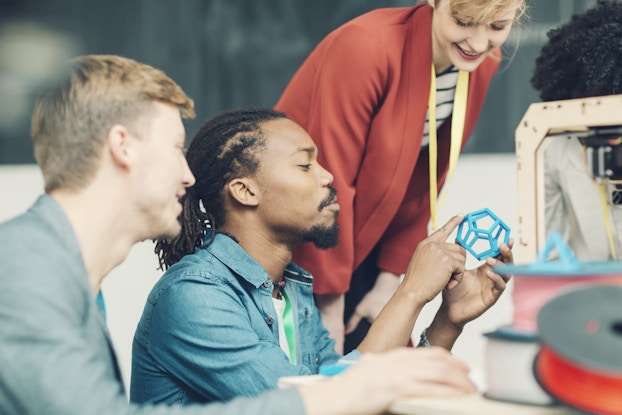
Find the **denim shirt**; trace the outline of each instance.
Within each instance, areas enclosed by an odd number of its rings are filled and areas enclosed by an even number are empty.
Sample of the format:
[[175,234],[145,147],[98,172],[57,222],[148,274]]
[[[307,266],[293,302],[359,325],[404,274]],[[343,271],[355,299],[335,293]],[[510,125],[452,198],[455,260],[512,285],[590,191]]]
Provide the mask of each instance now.
[[[289,264],[284,272],[285,292],[293,307],[296,338],[296,365],[292,365],[279,345],[278,321],[272,298],[274,284],[265,269],[231,238],[222,234],[217,234],[212,244],[186,256],[167,270],[150,294],[134,337],[130,395],[132,402],[188,403],[230,399],[239,395],[254,396],[265,390],[276,389],[279,377],[317,374],[320,365],[335,364],[343,357],[334,350],[334,340],[329,338],[313,299],[311,275],[293,263]],[[361,354],[355,350],[343,359],[356,360]]]

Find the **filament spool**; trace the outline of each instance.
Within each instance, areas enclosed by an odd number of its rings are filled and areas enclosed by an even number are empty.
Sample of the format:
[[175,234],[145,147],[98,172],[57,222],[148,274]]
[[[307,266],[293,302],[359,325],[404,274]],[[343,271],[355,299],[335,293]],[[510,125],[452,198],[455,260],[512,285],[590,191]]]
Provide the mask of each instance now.
[[620,308],[622,301],[622,287],[615,285],[601,285],[578,288],[562,293],[545,304],[538,314],[538,329],[542,347],[535,362],[535,375],[542,388],[561,402],[581,410],[606,415],[622,415],[622,314]]

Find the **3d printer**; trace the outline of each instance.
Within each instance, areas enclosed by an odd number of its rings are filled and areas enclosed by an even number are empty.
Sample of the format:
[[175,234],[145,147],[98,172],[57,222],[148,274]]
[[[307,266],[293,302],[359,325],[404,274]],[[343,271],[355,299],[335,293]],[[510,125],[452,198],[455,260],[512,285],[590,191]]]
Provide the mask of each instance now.
[[[534,261],[537,254],[544,246],[546,234],[544,221],[545,215],[544,190],[544,151],[552,139],[577,137],[585,147],[585,155],[586,171],[598,181],[606,181],[622,186],[622,95],[608,96],[531,104],[516,130],[517,183],[519,207],[517,257],[522,264]],[[622,199],[616,203],[622,203]]]

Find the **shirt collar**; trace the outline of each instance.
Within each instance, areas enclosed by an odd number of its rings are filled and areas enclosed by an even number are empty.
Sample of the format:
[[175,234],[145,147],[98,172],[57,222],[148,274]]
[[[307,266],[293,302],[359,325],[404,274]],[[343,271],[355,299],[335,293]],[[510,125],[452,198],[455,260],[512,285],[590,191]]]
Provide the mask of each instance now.
[[[216,233],[214,241],[204,249],[216,258],[235,273],[254,286],[258,287],[266,281],[271,279],[266,270],[233,239],[228,235],[220,233]],[[295,275],[310,279],[312,278],[310,274],[291,261],[286,268],[284,274],[287,276]],[[205,244],[211,239],[209,232],[204,239]]]

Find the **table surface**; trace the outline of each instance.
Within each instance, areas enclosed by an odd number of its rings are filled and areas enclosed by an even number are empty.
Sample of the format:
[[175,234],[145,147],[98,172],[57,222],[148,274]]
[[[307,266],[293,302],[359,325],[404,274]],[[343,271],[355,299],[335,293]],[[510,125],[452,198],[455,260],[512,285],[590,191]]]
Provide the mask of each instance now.
[[560,406],[539,406],[520,404],[498,401],[486,398],[478,394],[473,394],[464,396],[445,398],[416,398],[402,399],[394,402],[390,408],[389,413],[396,415],[577,415],[583,412],[573,410],[569,408]]

